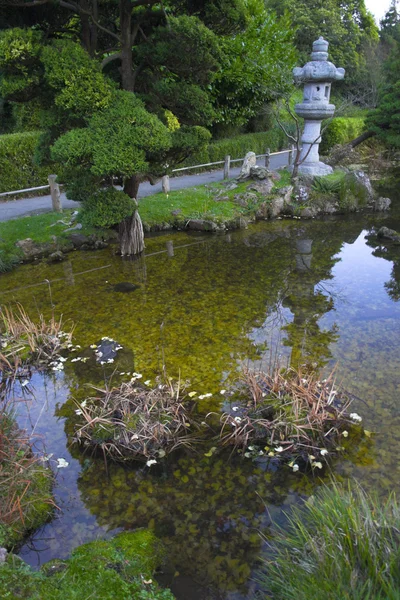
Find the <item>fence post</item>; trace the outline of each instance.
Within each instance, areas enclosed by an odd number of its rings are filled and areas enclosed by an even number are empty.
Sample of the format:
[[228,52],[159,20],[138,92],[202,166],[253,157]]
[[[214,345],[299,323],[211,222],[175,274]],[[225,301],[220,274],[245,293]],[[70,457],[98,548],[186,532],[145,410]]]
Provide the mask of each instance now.
[[266,148],[265,155],[265,165],[266,169],[269,169],[270,167],[270,148]]
[[170,191],[170,186],[169,177],[170,176],[166,175],[162,177],[162,189],[163,193],[168,194]]
[[230,162],[231,158],[230,155],[226,155],[225,158],[224,168],[223,173],[223,178],[224,180],[229,179],[230,167]]
[[49,183],[52,202],[52,207],[54,212],[62,213],[62,208],[59,185],[56,182],[57,175],[53,174],[48,176],[48,181]]

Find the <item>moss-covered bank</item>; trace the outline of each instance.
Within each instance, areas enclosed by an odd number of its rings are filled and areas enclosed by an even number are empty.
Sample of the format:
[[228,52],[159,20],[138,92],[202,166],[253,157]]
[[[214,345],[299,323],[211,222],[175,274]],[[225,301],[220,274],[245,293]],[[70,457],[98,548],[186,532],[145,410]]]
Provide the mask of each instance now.
[[31,600],[72,600],[86,598],[93,598],[105,600],[173,600],[173,595],[169,590],[160,588],[152,578],[156,569],[161,565],[164,554],[160,543],[149,530],[142,529],[131,532],[123,532],[109,541],[97,541],[86,544],[77,548],[69,559],[64,561],[52,561],[44,565],[38,573],[34,571],[20,559],[14,555],[9,555],[4,563],[0,565],[0,590],[3,598]]

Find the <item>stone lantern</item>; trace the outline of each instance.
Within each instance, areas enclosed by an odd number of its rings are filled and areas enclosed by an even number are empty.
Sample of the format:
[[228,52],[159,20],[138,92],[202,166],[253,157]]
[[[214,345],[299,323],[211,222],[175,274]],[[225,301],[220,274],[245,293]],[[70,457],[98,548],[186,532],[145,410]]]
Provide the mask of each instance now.
[[332,81],[344,79],[345,70],[341,68],[336,68],[334,64],[328,61],[328,42],[321,37],[313,43],[312,60],[303,67],[293,69],[294,82],[304,84],[304,93],[302,103],[296,104],[295,109],[296,114],[305,119],[304,130],[301,140],[302,144],[300,159],[299,172],[309,175],[326,175],[333,172],[333,168],[319,161],[319,149],[321,126],[321,121],[334,115],[335,106],[329,103]]

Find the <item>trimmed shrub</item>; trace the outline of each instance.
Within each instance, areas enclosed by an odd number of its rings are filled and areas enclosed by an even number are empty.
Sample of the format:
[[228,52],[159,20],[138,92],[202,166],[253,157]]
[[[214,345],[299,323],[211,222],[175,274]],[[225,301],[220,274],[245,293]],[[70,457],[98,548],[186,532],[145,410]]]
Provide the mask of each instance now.
[[117,224],[127,217],[132,215],[135,212],[136,204],[129,196],[123,192],[113,188],[99,190],[83,202],[81,211],[79,217],[81,221],[85,226],[94,227],[107,228]]
[[354,117],[339,117],[332,120],[322,135],[322,141],[320,145],[320,152],[325,155],[334,145],[347,143],[359,136],[365,131],[365,122],[364,118]]
[[39,131],[28,132],[9,134],[0,136],[0,192],[6,192],[38,186],[46,184],[48,175],[52,173],[56,173],[59,168],[57,164],[45,166],[38,166],[34,161],[34,153],[40,137],[40,132]]

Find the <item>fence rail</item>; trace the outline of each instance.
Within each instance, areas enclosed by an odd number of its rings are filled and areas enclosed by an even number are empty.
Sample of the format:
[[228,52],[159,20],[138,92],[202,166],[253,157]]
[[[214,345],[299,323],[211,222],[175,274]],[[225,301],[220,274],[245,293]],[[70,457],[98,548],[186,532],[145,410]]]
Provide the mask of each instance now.
[[[211,166],[224,165],[224,179],[229,178],[229,172],[230,164],[243,161],[244,157],[235,159],[231,159],[229,155],[224,158],[224,160],[174,169],[171,171],[174,173]],[[54,193],[59,194],[58,184],[55,183],[55,176],[51,175],[49,177],[49,184],[30,188],[0,193],[0,197],[25,193],[49,189],[53,197]],[[256,159],[265,158],[265,162],[267,167],[269,166],[269,158],[272,156],[288,153],[288,164],[290,165],[292,161],[293,151],[293,147],[289,149],[271,153],[267,148],[267,153],[256,155]],[[169,191],[168,176],[163,176],[163,191]]]

